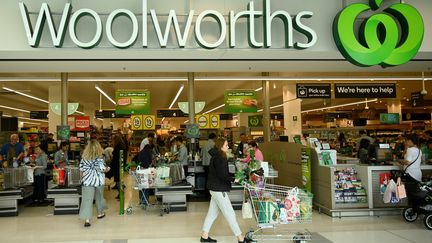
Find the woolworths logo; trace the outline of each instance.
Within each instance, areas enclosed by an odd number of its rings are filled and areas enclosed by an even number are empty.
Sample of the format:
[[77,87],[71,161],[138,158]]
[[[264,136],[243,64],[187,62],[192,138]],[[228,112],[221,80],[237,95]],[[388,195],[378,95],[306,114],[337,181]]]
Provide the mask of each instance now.
[[[352,63],[359,66],[371,66],[375,65],[390,66],[397,66],[408,62],[417,54],[422,43],[424,35],[424,25],[422,17],[418,11],[412,6],[407,4],[401,3],[391,5],[382,12],[377,12],[384,0],[370,0],[370,6],[365,4],[354,4],[350,5],[341,11],[335,19],[333,25],[333,35],[338,48],[344,56]],[[373,9],[374,14],[364,20],[356,36],[355,23],[360,14]]]

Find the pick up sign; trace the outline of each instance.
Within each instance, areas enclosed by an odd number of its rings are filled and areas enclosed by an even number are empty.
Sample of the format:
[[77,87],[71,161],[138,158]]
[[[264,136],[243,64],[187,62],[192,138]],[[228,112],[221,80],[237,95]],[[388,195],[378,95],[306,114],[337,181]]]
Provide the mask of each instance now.
[[306,98],[321,98],[319,99],[327,98],[331,98],[331,84],[296,84],[297,96],[297,98],[305,99]]
[[392,83],[386,84],[380,84],[362,83],[358,84],[335,84],[335,98],[396,98],[396,84]]

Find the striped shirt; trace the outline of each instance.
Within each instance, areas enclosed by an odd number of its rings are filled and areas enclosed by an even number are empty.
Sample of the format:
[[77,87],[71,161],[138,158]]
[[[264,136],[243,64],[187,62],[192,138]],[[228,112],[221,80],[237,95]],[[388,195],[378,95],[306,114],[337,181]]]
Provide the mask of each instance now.
[[104,173],[105,165],[103,157],[98,157],[97,159],[91,160],[81,159],[80,165],[79,166],[80,170],[82,173],[82,179],[81,179],[83,186],[95,186],[95,187],[104,185],[105,183],[105,175]]

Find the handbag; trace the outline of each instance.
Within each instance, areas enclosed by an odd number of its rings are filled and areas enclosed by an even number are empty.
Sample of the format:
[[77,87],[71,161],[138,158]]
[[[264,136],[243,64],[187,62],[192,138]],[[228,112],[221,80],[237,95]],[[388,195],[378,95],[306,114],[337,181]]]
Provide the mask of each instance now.
[[405,185],[401,183],[401,178],[399,177],[398,176],[396,190],[396,194],[399,199],[402,199],[407,197],[406,192]]
[[383,200],[384,203],[388,203],[392,202],[392,195],[395,191],[396,190],[395,187],[396,187],[395,183],[391,178],[388,182],[388,184],[384,193]]

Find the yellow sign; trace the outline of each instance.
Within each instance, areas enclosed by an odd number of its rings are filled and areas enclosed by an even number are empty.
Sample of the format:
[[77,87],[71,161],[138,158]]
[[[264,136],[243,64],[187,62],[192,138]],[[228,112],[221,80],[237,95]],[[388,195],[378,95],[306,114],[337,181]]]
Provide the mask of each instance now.
[[209,127],[209,115],[207,114],[203,115],[197,115],[195,116],[196,122],[199,126],[199,129],[208,129]]
[[212,129],[219,129],[220,127],[220,116],[216,114],[210,114],[209,117],[209,128]]
[[155,116],[153,115],[133,115],[131,116],[132,130],[155,130]]
[[143,130],[143,116],[141,115],[132,115],[131,118],[131,129],[134,130]]
[[199,129],[219,129],[220,127],[220,119],[219,115],[213,114],[207,114],[203,115],[198,115],[195,117],[196,121],[197,124],[199,125]]
[[155,116],[153,115],[143,115],[143,130],[155,130],[156,125],[155,122]]

